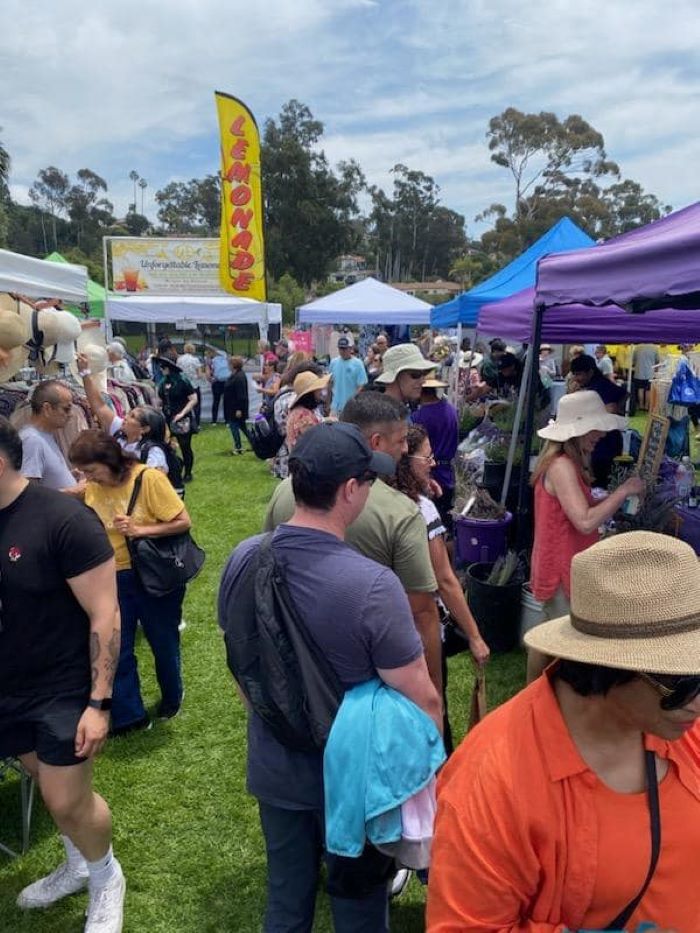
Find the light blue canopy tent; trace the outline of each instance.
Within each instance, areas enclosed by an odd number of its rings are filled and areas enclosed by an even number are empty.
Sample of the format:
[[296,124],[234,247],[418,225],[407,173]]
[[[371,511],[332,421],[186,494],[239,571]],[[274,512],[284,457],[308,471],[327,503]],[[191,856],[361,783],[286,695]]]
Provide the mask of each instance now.
[[443,304],[434,307],[430,315],[431,328],[443,329],[462,326],[475,327],[478,321],[479,310],[483,305],[499,301],[535,284],[537,262],[544,255],[593,246],[594,241],[572,221],[565,216],[525,251],[505,267],[470,290]]

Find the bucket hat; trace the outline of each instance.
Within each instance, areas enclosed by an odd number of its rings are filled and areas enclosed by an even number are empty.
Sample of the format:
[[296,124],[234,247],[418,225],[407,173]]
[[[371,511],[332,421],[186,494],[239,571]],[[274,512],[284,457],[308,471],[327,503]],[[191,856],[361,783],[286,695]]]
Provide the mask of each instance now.
[[409,370],[423,371],[427,372],[435,369],[437,364],[425,359],[418,348],[412,344],[399,344],[388,349],[384,354],[382,359],[383,371],[374,382],[386,384],[393,383],[401,372]]
[[584,435],[593,430],[606,432],[625,429],[627,425],[626,418],[609,413],[598,393],[593,391],[584,390],[563,396],[558,403],[556,420],[550,420],[549,424],[537,432],[540,438],[561,442]]
[[536,626],[525,635],[526,645],[555,657],[618,669],[676,675],[700,675],[700,578],[697,555],[687,543],[666,535],[642,531],[635,531],[607,538],[575,556],[571,568],[571,610],[569,615]]
[[297,375],[293,383],[294,397],[289,406],[291,408],[304,396],[326,387],[330,379],[330,375],[318,376],[311,372],[304,372]]

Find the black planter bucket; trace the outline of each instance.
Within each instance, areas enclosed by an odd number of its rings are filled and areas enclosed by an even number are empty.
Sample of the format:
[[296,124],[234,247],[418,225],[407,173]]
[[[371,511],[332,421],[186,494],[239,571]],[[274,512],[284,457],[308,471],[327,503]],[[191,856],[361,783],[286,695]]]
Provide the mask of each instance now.
[[500,653],[511,651],[518,645],[523,575],[517,572],[512,581],[504,586],[494,586],[485,582],[494,564],[475,563],[469,566],[467,573],[468,585],[467,589],[469,606],[476,620],[482,636],[493,652]]

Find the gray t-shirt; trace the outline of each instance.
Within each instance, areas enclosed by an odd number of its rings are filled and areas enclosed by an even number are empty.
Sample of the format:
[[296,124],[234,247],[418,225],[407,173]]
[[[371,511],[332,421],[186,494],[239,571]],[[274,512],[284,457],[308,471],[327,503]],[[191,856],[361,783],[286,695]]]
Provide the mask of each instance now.
[[[341,682],[348,688],[375,677],[378,668],[393,669],[409,664],[422,655],[422,645],[415,628],[408,600],[399,581],[393,572],[369,559],[329,533],[282,524],[275,533],[273,544],[274,555],[284,574],[291,599],[309,632],[335,670]],[[255,797],[272,805],[292,809],[321,809],[323,804],[322,754],[293,751],[280,744],[256,715],[250,714],[248,733],[248,790]],[[233,552],[223,573],[220,598],[226,599],[262,540],[262,536],[256,536],[241,543]]]
[[38,480],[42,486],[58,490],[76,485],[76,482],[54,436],[47,432],[41,431],[32,425],[26,425],[19,432],[23,447],[23,459],[21,472],[26,478]]

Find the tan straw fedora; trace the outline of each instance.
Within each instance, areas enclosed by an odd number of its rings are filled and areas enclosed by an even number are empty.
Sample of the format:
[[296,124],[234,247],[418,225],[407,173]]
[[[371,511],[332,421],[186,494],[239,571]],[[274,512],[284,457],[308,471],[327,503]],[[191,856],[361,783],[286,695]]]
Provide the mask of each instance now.
[[328,384],[330,379],[330,375],[318,376],[311,372],[304,372],[297,375],[293,383],[294,397],[290,403],[290,408],[294,406],[302,397],[312,392],[325,388]]
[[624,430],[627,426],[626,418],[609,413],[597,392],[586,390],[562,396],[558,404],[556,420],[550,420],[549,424],[537,432],[540,438],[560,442],[564,442],[572,438],[582,436],[591,431],[608,432],[614,430]]
[[527,645],[551,656],[618,669],[677,675],[700,675],[700,576],[697,556],[688,544],[672,537],[651,532],[635,531],[607,538],[575,556],[571,568],[571,610],[569,615],[536,626],[524,636]]

